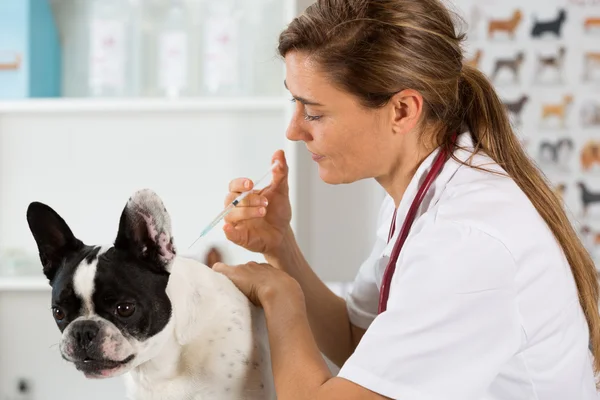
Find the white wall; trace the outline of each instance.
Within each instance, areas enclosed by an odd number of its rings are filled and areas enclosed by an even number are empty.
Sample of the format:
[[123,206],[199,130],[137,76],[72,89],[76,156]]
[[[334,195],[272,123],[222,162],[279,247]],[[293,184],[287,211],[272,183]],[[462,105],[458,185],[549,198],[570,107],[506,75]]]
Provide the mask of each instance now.
[[302,11],[310,5],[316,1],[312,0],[298,0],[298,9],[300,13]]
[[318,175],[318,168],[308,154],[301,154],[299,160],[300,176],[298,181],[300,197],[297,213],[301,215],[298,221],[298,239],[310,264],[322,279],[329,281],[352,281],[363,259],[368,255],[374,239],[376,218],[383,196],[383,190],[374,180],[362,181],[347,185],[328,185],[321,181]]

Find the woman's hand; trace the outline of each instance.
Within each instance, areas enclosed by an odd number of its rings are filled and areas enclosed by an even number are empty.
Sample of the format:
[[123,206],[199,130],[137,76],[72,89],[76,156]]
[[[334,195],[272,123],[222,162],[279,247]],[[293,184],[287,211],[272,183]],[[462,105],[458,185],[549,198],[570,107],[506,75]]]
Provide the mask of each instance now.
[[263,307],[268,303],[276,301],[283,296],[286,300],[290,300],[299,304],[304,305],[304,299],[302,291],[299,284],[288,274],[268,264],[261,264],[253,262],[236,266],[230,266],[219,262],[214,265],[212,269],[227,276],[256,306]]
[[[272,183],[260,191],[255,191],[249,195],[233,210],[225,218],[224,232],[227,238],[234,243],[251,251],[266,254],[276,254],[282,245],[285,235],[291,231],[290,224],[292,211],[289,198],[288,175],[288,167],[284,153],[280,150],[274,154],[272,162],[279,161],[279,165],[274,168]],[[241,193],[252,189],[252,180],[245,178],[239,178],[230,182],[228,194],[225,199],[225,205],[229,204]]]

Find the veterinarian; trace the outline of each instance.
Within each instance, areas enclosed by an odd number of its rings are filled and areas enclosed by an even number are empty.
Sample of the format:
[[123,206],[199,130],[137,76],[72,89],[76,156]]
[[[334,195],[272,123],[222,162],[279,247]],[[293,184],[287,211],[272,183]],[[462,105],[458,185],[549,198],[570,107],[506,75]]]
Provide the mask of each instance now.
[[[309,267],[290,229],[291,208],[288,193],[288,168],[282,151],[273,155],[282,165],[273,171],[273,183],[267,190],[250,196],[228,216],[223,230],[230,241],[265,256],[268,264],[215,265],[214,269],[228,276],[254,303],[264,308],[268,327],[278,400],[353,399],[448,400],[589,400],[598,398],[594,374],[600,371],[600,324],[598,310],[598,286],[594,264],[570,224],[557,197],[528,158],[512,129],[497,94],[481,72],[463,64],[462,42],[448,10],[437,0],[319,0],[289,25],[279,38],[279,51],[286,64],[286,85],[296,104],[286,137],[305,143],[319,169],[319,178],[330,184],[346,184],[373,177],[389,194],[380,209],[376,242],[369,257],[362,264],[351,292],[345,300],[334,295]],[[252,187],[247,178],[233,179],[225,203]],[[342,368],[336,377],[331,374],[321,353]]]

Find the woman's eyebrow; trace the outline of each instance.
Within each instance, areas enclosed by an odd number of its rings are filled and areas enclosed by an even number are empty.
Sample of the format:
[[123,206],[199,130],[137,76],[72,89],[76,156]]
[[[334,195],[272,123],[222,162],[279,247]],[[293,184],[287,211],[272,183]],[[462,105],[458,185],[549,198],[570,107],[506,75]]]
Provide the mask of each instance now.
[[[317,102],[309,100],[306,99],[301,97],[293,96],[295,100],[296,100],[300,102],[305,105],[316,106],[322,106],[324,105]],[[287,85],[286,80],[284,80],[284,84],[285,88],[289,91],[289,89]]]

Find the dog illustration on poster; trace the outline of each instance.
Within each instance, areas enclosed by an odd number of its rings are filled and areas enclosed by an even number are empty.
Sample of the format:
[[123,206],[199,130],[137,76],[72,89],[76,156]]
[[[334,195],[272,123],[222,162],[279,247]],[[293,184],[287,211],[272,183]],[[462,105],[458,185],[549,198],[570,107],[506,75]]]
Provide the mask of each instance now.
[[552,118],[555,118],[559,120],[560,128],[566,128],[566,121],[568,117],[568,113],[573,102],[573,95],[568,94],[563,97],[562,102],[558,103],[542,103],[541,119],[543,123]]
[[[589,17],[584,20],[584,30],[587,34],[596,33],[600,33],[600,16],[596,16],[592,17]],[[600,4],[600,2],[597,3]]]
[[600,103],[596,103],[591,101],[585,103],[582,107],[581,112],[581,120],[582,126],[586,128],[595,127],[600,128]]
[[525,54],[523,51],[519,51],[514,57],[510,58],[498,58],[495,63],[491,76],[491,80],[495,83],[498,83],[498,76],[501,71],[504,70],[510,71],[513,77],[513,83],[517,84],[520,80],[520,71],[525,60]]
[[566,49],[564,46],[560,46],[555,54],[549,55],[537,55],[537,68],[534,75],[533,81],[537,83],[540,81],[540,78],[547,69],[551,69],[555,72],[554,76],[556,77],[555,82],[563,82],[563,71],[565,63],[566,53]]
[[479,68],[483,55],[483,50],[478,48],[472,58],[468,58],[463,62],[467,65],[477,69]]
[[508,113],[513,116],[516,126],[522,126],[522,115],[524,108],[526,104],[529,100],[529,96],[525,94],[515,101],[510,102],[505,100],[503,103]]
[[541,140],[539,147],[539,157],[540,163],[560,169],[564,171],[568,170],[568,166],[574,150],[574,144],[572,139],[568,138],[563,138],[555,141],[547,140]]
[[508,19],[491,19],[488,24],[488,39],[495,38],[497,33],[503,33],[507,34],[509,38],[515,40],[515,33],[518,27],[523,19],[523,14],[521,10],[518,9],[513,12],[512,16]]
[[587,172],[591,170],[596,165],[600,167],[600,140],[588,140],[582,147],[580,153],[580,159],[581,167],[582,171]]
[[567,11],[564,9],[560,9],[555,19],[547,20],[540,20],[535,16],[533,17],[534,23],[532,28],[531,35],[534,38],[540,38],[545,35],[552,35],[558,38],[562,38],[562,30],[566,21],[567,17]]
[[590,206],[594,205],[598,205],[600,202],[600,191],[591,190],[587,184],[581,181],[576,183],[580,190],[580,197],[582,208],[582,216],[587,218]]
[[600,51],[597,52],[593,51],[589,51],[584,53],[583,57],[584,57],[583,65],[584,71],[583,78],[584,76],[584,81],[591,81],[596,79],[600,79]]

